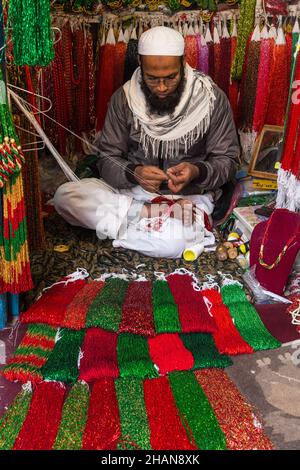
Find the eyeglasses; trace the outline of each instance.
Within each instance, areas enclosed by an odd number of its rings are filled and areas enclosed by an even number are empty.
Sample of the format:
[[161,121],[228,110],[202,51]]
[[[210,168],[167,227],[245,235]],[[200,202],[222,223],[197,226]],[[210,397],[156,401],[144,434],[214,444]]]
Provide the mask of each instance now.
[[178,79],[178,74],[174,77],[157,78],[151,77],[144,77],[145,82],[150,85],[153,86],[159,86],[162,81],[164,85],[168,87],[174,84],[175,84]]

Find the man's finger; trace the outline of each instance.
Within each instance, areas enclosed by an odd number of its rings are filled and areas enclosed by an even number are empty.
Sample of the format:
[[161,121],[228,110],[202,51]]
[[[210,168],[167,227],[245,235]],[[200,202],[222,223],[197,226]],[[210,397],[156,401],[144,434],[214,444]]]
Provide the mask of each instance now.
[[180,184],[184,183],[188,181],[188,179],[187,175],[180,175],[176,177],[173,177],[173,182],[176,184]]
[[161,185],[156,182],[158,181],[150,180],[146,180],[148,181],[141,185],[144,189],[150,192],[157,192],[159,190],[160,186]]
[[168,180],[168,176],[165,174],[159,175],[161,174],[150,174],[152,175],[148,175],[150,176],[145,179],[151,178],[151,180],[156,181],[161,181],[159,182],[163,181]]
[[170,172],[174,174],[175,173],[176,175],[176,173],[181,171],[185,168],[186,164],[184,163],[180,163],[172,167],[170,167],[167,171],[167,173]]
[[184,186],[183,184],[177,185],[176,185],[172,183],[174,182],[170,181],[169,180],[168,187],[172,192],[176,194],[180,192]]

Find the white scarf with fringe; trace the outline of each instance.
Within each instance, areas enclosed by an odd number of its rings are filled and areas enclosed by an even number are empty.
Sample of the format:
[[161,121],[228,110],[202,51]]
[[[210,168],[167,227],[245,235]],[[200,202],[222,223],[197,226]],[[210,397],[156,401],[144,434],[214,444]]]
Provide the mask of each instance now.
[[176,159],[179,155],[180,145],[184,144],[184,153],[186,154],[191,146],[198,140],[203,137],[209,128],[211,116],[214,106],[215,96],[212,83],[209,77],[201,74],[186,64],[185,67],[185,87],[179,103],[172,115],[166,115],[162,116],[155,114],[150,114],[147,108],[146,99],[141,87],[141,69],[138,67],[130,80],[125,83],[123,87],[129,107],[133,114],[135,128],[140,131],[141,135],[140,139],[146,158],[149,156],[149,150],[151,147],[153,156],[157,156],[160,148],[161,157],[165,159]]

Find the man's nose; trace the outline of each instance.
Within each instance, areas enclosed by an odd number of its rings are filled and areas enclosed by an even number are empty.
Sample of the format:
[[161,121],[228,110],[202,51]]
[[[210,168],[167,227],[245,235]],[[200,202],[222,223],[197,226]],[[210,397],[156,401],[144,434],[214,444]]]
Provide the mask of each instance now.
[[159,84],[157,88],[158,91],[162,93],[163,93],[168,89],[165,83],[164,79],[161,79],[159,82]]

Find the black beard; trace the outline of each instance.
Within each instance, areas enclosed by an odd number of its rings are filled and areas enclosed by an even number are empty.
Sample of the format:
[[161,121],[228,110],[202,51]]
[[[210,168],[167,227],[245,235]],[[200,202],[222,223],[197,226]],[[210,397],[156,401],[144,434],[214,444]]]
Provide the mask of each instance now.
[[143,92],[145,93],[147,107],[150,114],[166,115],[168,114],[172,115],[176,107],[179,103],[185,86],[185,81],[184,74],[182,74],[180,81],[175,91],[163,99],[161,99],[154,94],[148,87],[142,75],[140,84]]

